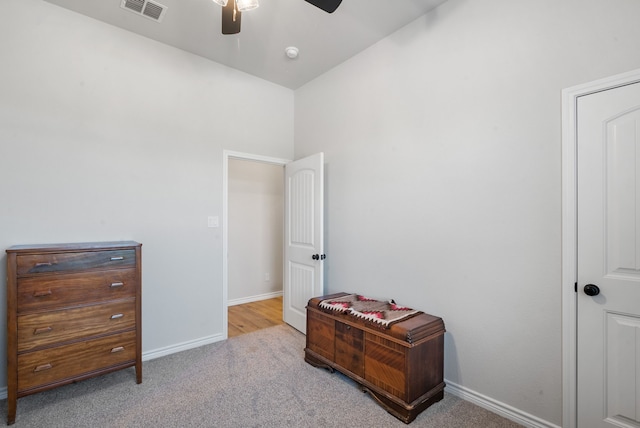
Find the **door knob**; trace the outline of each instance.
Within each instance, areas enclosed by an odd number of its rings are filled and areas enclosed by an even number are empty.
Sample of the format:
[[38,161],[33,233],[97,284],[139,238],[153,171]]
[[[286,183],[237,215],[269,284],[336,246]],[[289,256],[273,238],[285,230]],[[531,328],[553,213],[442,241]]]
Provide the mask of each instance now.
[[312,254],[312,259],[315,260],[319,260],[320,258],[319,254],[314,254],[313,256]]
[[600,290],[598,286],[593,284],[586,284],[584,288],[584,292],[589,296],[595,296],[599,294],[600,292]]

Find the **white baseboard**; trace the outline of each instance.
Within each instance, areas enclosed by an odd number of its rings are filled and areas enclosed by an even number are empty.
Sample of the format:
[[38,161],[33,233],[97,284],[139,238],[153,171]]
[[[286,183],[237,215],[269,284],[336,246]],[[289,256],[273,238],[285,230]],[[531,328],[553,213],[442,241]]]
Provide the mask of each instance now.
[[283,295],[283,291],[274,292],[268,293],[236,299],[232,299],[228,300],[228,306],[233,306],[248,303],[279,297]]
[[191,349],[210,344],[224,340],[223,333],[201,338],[196,340],[180,343],[149,351],[143,352],[141,360],[146,361],[158,358],[179,352]]
[[559,426],[522,411],[506,404],[449,381],[445,379],[446,386],[445,391],[458,397],[522,425],[526,427],[535,428],[561,428]]

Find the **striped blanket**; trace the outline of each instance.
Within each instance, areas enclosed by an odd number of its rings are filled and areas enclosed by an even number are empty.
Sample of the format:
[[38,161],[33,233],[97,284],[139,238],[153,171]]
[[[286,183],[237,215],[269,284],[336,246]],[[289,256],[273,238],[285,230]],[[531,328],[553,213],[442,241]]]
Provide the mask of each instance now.
[[396,304],[393,300],[383,301],[373,299],[357,294],[349,294],[349,295],[333,299],[324,300],[319,303],[319,307],[324,310],[329,311],[343,312],[372,323],[383,327],[388,328],[393,324],[423,312]]

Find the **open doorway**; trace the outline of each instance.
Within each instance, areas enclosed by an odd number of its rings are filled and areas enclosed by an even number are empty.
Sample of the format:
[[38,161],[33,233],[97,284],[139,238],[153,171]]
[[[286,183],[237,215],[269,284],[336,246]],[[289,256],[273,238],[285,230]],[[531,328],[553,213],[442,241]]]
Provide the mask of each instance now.
[[283,261],[283,227],[284,165],[289,161],[239,153],[225,152],[225,188],[223,229],[224,241],[224,288],[225,337],[232,337],[282,323]]

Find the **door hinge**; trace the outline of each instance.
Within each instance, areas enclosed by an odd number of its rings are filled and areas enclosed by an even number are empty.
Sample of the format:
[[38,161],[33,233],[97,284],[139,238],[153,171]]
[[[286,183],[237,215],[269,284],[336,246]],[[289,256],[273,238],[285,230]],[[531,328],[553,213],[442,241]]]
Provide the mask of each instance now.
[[577,283],[576,281],[574,284],[574,292],[578,293],[577,292],[578,290]]

